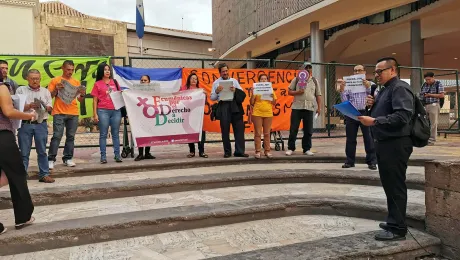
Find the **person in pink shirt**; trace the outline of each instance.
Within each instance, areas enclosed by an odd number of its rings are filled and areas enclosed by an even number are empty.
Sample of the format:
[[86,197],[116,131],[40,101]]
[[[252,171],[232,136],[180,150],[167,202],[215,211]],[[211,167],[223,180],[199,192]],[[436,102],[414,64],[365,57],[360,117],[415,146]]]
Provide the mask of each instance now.
[[[181,87],[181,91],[195,89],[201,88],[199,86],[198,76],[195,73],[191,73],[188,77],[185,85]],[[204,151],[205,136],[205,132],[203,130],[201,140],[198,144],[199,156],[203,158],[208,158],[208,156]],[[191,158],[195,157],[195,144],[193,143],[189,143],[189,153],[187,157]]]
[[100,134],[99,141],[101,157],[100,163],[104,164],[107,163],[106,152],[106,143],[109,127],[110,125],[114,152],[116,162],[122,162],[120,155],[120,144],[119,135],[121,120],[121,111],[115,109],[113,102],[110,95],[113,92],[120,91],[118,83],[113,80],[111,67],[107,64],[103,63],[98,66],[96,77],[96,81],[90,95],[93,96],[94,121],[98,123]]

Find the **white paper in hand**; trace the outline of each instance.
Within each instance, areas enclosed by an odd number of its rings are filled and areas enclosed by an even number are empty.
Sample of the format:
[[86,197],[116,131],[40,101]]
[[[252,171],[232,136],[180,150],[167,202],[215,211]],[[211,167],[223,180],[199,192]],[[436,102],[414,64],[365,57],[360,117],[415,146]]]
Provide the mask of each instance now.
[[231,87],[235,87],[233,85],[233,81],[231,80],[223,80],[219,82],[219,86],[222,86],[223,88],[221,92],[219,94],[219,100],[224,101],[232,101],[234,98],[234,93],[235,92],[231,91]]
[[115,92],[111,92],[110,95],[111,98],[115,109],[118,110],[125,106],[125,104],[123,98],[122,93],[121,91],[117,91]]

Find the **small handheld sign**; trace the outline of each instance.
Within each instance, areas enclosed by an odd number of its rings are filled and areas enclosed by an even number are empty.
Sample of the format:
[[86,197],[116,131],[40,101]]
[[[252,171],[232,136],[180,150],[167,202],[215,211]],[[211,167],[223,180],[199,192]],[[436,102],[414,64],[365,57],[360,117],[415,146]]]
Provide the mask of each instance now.
[[298,74],[297,79],[298,77],[298,85],[301,89],[305,89],[305,88],[307,84],[307,79],[309,78],[309,74],[308,71],[304,70],[301,70]]

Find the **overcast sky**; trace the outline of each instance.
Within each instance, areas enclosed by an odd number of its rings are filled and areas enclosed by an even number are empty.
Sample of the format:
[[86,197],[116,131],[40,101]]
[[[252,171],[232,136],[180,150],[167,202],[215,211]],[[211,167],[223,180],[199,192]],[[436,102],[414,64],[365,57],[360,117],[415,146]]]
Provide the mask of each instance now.
[[[175,29],[182,29],[182,17],[184,18],[183,29],[186,30],[207,33],[212,33],[212,13],[211,0],[144,0],[144,13],[146,21],[146,25],[156,26]],[[83,13],[88,15],[135,23],[136,14],[135,12],[136,4],[136,0],[58,0]],[[40,0],[40,2],[46,2],[50,0]]]

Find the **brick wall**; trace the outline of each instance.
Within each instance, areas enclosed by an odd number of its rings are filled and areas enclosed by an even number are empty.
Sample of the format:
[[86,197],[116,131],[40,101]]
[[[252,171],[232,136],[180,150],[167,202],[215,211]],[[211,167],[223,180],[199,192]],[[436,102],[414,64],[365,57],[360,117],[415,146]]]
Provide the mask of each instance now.
[[443,254],[453,259],[460,259],[460,170],[460,161],[454,162],[427,162],[425,169],[426,186],[425,190],[426,202],[426,228],[428,232],[441,239],[443,244]]
[[76,32],[62,30],[50,29],[50,55],[74,55],[103,56],[107,55],[114,56],[114,41],[113,36],[100,35]]
[[[58,15],[45,13],[41,13],[36,19],[37,40],[36,45],[37,50],[36,54],[43,55],[76,55],[76,51],[80,55],[101,55],[128,56],[127,35],[127,28],[126,23],[104,19],[75,17]],[[74,37],[83,36],[84,40],[79,40],[86,45],[88,53],[81,53],[85,50],[81,46],[80,50],[62,48],[55,41],[59,42],[60,38],[56,38],[56,33],[52,34],[52,31],[67,31],[60,35],[79,41]],[[112,45],[108,43],[110,37]],[[106,47],[100,47],[101,43]],[[52,46],[55,51],[52,51]]]

